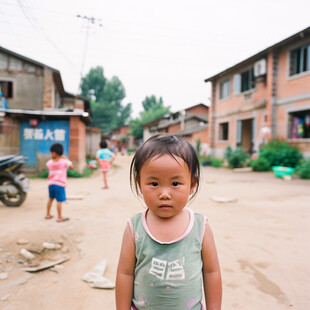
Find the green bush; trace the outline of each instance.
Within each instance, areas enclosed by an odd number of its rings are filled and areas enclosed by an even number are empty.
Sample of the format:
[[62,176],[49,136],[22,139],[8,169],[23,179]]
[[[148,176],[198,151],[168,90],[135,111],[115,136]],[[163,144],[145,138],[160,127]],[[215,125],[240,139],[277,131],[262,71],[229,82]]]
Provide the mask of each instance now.
[[225,153],[224,155],[230,167],[237,168],[243,168],[246,162],[249,158],[250,156],[243,148],[239,147],[234,150],[229,146],[225,149]]
[[224,161],[224,160],[219,158],[213,157],[211,157],[211,166],[218,168],[221,167]]
[[274,166],[295,167],[302,158],[302,154],[297,148],[291,147],[288,143],[283,141],[273,140],[268,143],[260,149],[260,153],[259,157],[264,158],[269,162],[271,167]]
[[196,142],[196,148],[197,154],[200,154],[201,150],[201,143],[200,139],[197,139]]
[[259,158],[254,159],[249,162],[249,166],[251,166],[252,167],[254,171],[260,171],[258,172],[265,171],[269,171],[271,168],[271,166],[269,162],[266,158],[262,157],[257,157]]
[[48,178],[48,173],[49,175],[48,171],[49,170],[45,168],[38,176],[40,178],[45,178],[43,179]]
[[300,162],[296,168],[295,173],[301,177],[299,178],[306,179],[310,179],[310,158],[308,158],[308,159],[300,161]]
[[[89,169],[91,168],[86,167],[82,174],[74,170],[68,169],[67,172],[67,176],[73,178],[89,177],[92,173],[93,173],[94,169]],[[40,178],[48,178],[48,169],[45,168],[38,176]]]
[[207,155],[199,155],[199,160],[200,164],[204,166],[211,165],[211,156]]

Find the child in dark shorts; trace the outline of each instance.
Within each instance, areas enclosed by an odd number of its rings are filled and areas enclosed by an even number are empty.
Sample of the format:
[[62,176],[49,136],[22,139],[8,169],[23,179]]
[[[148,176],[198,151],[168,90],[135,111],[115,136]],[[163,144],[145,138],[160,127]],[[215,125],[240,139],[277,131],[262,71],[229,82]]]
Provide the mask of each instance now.
[[63,146],[59,143],[54,143],[50,148],[51,158],[46,164],[49,171],[48,182],[49,200],[48,198],[47,209],[45,219],[49,219],[53,218],[50,212],[53,200],[56,199],[57,203],[57,209],[58,217],[57,222],[62,222],[70,220],[68,217],[62,217],[62,202],[66,201],[65,187],[67,180],[67,168],[72,169],[72,163],[67,157],[63,156]]

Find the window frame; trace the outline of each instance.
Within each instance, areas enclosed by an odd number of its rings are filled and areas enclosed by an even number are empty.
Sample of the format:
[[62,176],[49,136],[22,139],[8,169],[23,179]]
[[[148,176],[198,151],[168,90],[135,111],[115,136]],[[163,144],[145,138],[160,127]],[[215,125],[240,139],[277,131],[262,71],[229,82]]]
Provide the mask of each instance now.
[[[229,98],[231,94],[231,81],[230,77],[219,82],[219,98],[220,100],[224,100]],[[225,94],[225,90],[229,92],[228,93],[226,96]],[[228,83],[228,86],[224,87],[225,83],[227,85]],[[222,91],[223,89],[223,93]]]
[[[7,80],[0,80],[0,85],[1,91],[6,99],[13,99],[14,97],[14,85],[13,81]],[[4,89],[1,88],[1,84],[4,83]]]
[[[286,59],[287,67],[287,80],[290,80],[304,76],[306,76],[310,74],[310,42],[309,40],[305,40],[301,43],[293,45],[288,49],[287,50],[287,55]],[[295,50],[299,49],[307,46],[309,46],[309,50],[308,52],[309,58],[308,67],[309,65],[309,70],[304,71],[297,73],[291,75],[291,53]]]
[[[224,121],[219,123],[218,124],[218,141],[223,142],[228,142],[229,140],[229,121]],[[227,125],[227,139],[224,139],[224,133],[225,129],[222,127],[225,125]]]
[[294,76],[306,73],[306,72],[310,71],[310,43],[308,43],[292,49],[289,52],[289,77]]
[[[243,93],[249,92],[255,89],[256,89],[256,79],[254,75],[254,66],[253,66],[247,70],[240,72],[240,93],[245,94]],[[243,85],[242,76],[247,73],[248,73],[248,82],[246,82],[250,85],[248,89],[242,90]],[[254,81],[254,85],[252,88],[251,86],[253,83]]]
[[[292,137],[292,121],[291,116],[297,116],[293,114],[298,114],[300,113],[309,111],[309,113],[305,113],[305,116],[308,115],[310,115],[310,106],[305,106],[303,107],[288,110],[287,112],[286,131],[286,136],[288,141],[301,142],[310,141],[310,132],[309,128],[308,131],[309,137],[300,137],[302,138],[296,137]],[[305,117],[304,118],[305,121]]]
[[[233,89],[233,93],[236,95],[240,95],[244,94],[251,93],[256,90],[257,83],[256,80],[254,73],[254,63],[252,66],[248,66],[247,69],[240,71],[239,72],[239,73],[234,74],[233,79],[233,84],[234,82]],[[249,76],[250,74],[251,80],[247,83],[253,84],[254,81],[254,84],[252,88],[250,85],[250,88],[245,90],[242,90],[242,75],[243,75],[248,72],[250,72]]]

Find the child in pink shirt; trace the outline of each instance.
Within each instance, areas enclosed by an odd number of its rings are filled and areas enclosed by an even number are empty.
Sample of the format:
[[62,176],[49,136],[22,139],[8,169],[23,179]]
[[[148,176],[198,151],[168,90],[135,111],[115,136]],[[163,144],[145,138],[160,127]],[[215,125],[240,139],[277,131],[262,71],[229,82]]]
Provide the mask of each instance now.
[[50,213],[51,208],[53,200],[56,199],[57,203],[57,209],[58,217],[57,222],[62,222],[70,220],[68,217],[62,217],[62,202],[66,201],[65,187],[67,180],[67,170],[68,168],[72,169],[72,162],[67,159],[63,154],[63,146],[59,143],[55,143],[50,147],[51,159],[46,164],[49,171],[48,182],[49,197],[47,205],[47,211],[45,219],[50,219],[53,217]]

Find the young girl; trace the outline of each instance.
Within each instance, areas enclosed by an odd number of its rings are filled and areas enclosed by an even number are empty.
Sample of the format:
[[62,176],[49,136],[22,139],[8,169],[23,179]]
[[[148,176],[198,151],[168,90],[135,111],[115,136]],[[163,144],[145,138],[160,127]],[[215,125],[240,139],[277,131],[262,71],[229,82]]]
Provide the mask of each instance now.
[[117,272],[116,287],[116,304],[117,310],[130,310],[140,309],[163,310],[202,309],[202,281],[203,283],[207,309],[217,310],[221,308],[222,291],[220,269],[215,245],[212,233],[205,217],[195,213],[186,206],[189,200],[195,196],[199,187],[200,173],[200,165],[194,149],[189,143],[175,136],[156,135],[152,137],[138,149],[132,161],[130,169],[130,181],[137,194],[142,196],[147,207],[144,212],[135,215],[129,219],[124,234]]
[[108,181],[107,177],[110,166],[113,162],[115,158],[115,156],[107,147],[107,142],[103,140],[102,140],[99,145],[100,147],[96,154],[96,160],[103,174],[103,179],[104,185],[103,189],[108,189]]
[[67,181],[67,169],[73,169],[72,163],[67,157],[63,155],[63,148],[62,144],[58,143],[54,143],[50,148],[51,158],[46,164],[49,171],[48,179],[48,183],[49,197],[46,209],[46,214],[45,219],[52,219],[51,211],[52,203],[55,198],[57,202],[57,209],[58,217],[57,222],[64,222],[70,219],[62,216],[62,204],[66,199],[65,188]]

